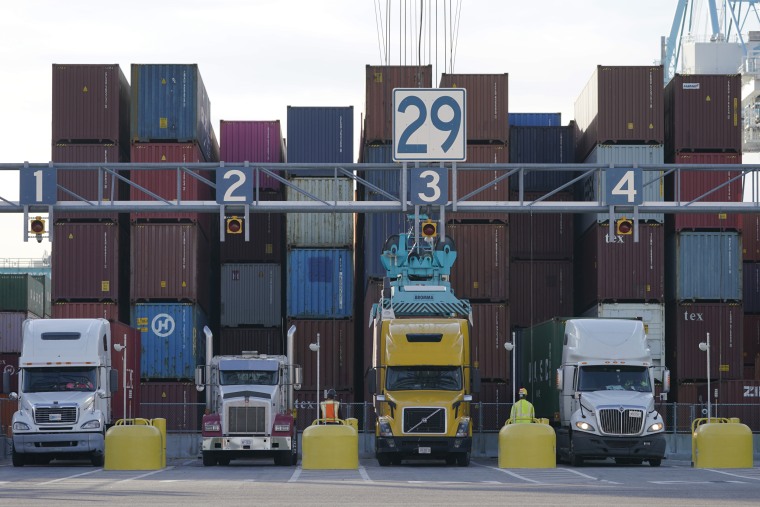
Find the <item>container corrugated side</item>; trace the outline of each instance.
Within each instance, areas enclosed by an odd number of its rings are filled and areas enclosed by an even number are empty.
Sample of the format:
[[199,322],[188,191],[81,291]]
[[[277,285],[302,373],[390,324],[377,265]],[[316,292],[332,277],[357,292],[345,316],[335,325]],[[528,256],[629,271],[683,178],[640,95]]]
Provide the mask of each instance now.
[[387,273],[381,262],[384,245],[390,236],[406,231],[406,217],[401,213],[366,213],[364,217],[363,252],[364,274],[364,280],[371,278],[380,278],[385,277]]
[[45,289],[43,283],[36,279],[31,274],[0,274],[0,311],[7,312],[29,312],[39,317],[43,317],[45,308]]
[[510,127],[521,126],[539,126],[544,127],[561,125],[561,113],[521,113],[509,112],[509,121]]
[[[353,245],[353,231],[354,225],[353,216],[348,213],[288,213],[286,218],[287,226],[286,239],[288,247],[348,247]],[[342,201],[352,201],[354,197],[353,180],[346,178],[294,178],[293,184],[312,195],[327,202]],[[288,186],[285,198],[289,201],[302,201],[317,202]]]
[[753,214],[744,214],[742,218],[742,243],[743,261],[748,262],[755,262],[760,261],[760,214],[755,213]]
[[[220,263],[239,262],[271,262],[285,264],[284,252],[285,218],[285,213],[262,213],[256,212],[256,207],[252,206],[249,222],[249,241],[245,241],[245,236],[243,232],[239,234],[231,234],[225,233],[224,240],[220,242]],[[258,201],[271,201],[284,199],[282,193],[266,192],[260,192]]]
[[[571,124],[570,126],[548,127],[515,127],[510,129],[509,150],[509,159],[511,163],[570,164],[575,163],[575,127]],[[523,177],[524,191],[532,192],[553,190],[569,182],[577,175],[576,171],[556,170],[532,170],[524,172]],[[514,190],[519,190],[519,173],[510,177],[510,187]],[[566,188],[565,191],[569,191],[573,188]]]
[[287,291],[287,316],[304,319],[343,319],[353,316],[353,251],[346,249],[291,249],[288,254]]
[[[456,177],[456,186],[453,175],[453,171],[449,171],[449,195],[452,200],[456,191],[457,200],[461,202],[484,201],[494,201],[498,202],[507,201],[509,194],[509,183],[506,178],[494,183],[497,178],[503,174],[503,170],[498,170],[488,167],[489,164],[501,164],[509,162],[509,151],[506,144],[494,143],[485,145],[467,144],[467,164],[481,164],[483,166],[472,170],[458,169]],[[509,219],[508,213],[477,213],[455,212],[446,213],[447,218],[456,221],[477,221],[497,223],[507,223]],[[471,197],[467,195],[485,186],[487,187]],[[461,201],[463,197],[468,197],[465,201]]]
[[[301,107],[287,106],[287,160],[289,164],[298,163],[333,163],[342,164],[355,162],[353,151],[353,106],[341,107]],[[298,177],[307,176],[318,176],[325,177],[333,175],[333,171],[294,169],[289,171],[289,175]]]
[[[4,353],[0,352],[0,369],[1,371],[10,373],[9,382],[7,386],[3,384],[3,375],[0,375],[0,393],[18,392],[19,368],[19,363],[20,353]],[[12,412],[8,408],[11,400],[8,400],[7,395],[0,395],[0,411],[0,427],[2,427],[0,434],[6,434],[5,430],[10,431],[12,420],[12,414],[17,410],[17,406]],[[11,414],[6,414],[6,410]]]
[[225,355],[237,355],[245,352],[258,352],[262,354],[275,355],[283,354],[283,337],[282,328],[277,327],[267,328],[257,328],[243,327],[233,328],[223,327],[217,342],[218,346],[218,354]]
[[508,101],[508,74],[447,74],[443,73],[440,80],[440,88],[464,88],[466,92],[466,119],[467,141],[497,141],[505,143],[509,140]]
[[471,355],[473,364],[477,364],[482,379],[505,381],[512,379],[511,366],[511,356],[505,352],[504,343],[511,341],[510,309],[506,303],[473,303],[472,308],[473,326],[471,330]]
[[746,425],[753,432],[760,432],[760,380],[746,378],[741,380],[721,380],[711,384],[712,394],[718,393],[717,397],[713,397],[712,401],[714,409],[713,414],[718,417],[725,417],[738,418],[740,423]]
[[131,122],[130,135],[132,142],[159,142],[163,140],[181,142],[197,142],[206,161],[212,161],[212,128],[209,97],[196,64],[131,64]]
[[[515,213],[510,218],[509,232],[510,236],[510,260],[552,260],[573,259],[575,239],[574,232],[574,215],[570,213]],[[550,197],[545,201],[574,201],[572,194],[568,192],[560,192]],[[546,193],[527,193],[523,195],[525,201],[534,201],[544,196]],[[512,192],[511,200],[516,201],[520,198],[516,192]]]
[[517,335],[517,343],[515,349],[519,351],[518,355],[519,359],[518,369],[519,379],[517,385],[524,387],[528,390],[528,399],[534,406],[536,414],[549,419],[555,423],[559,423],[559,398],[555,384],[555,373],[562,363],[562,349],[566,318],[555,317],[550,320],[520,331]]
[[230,263],[221,265],[221,325],[233,327],[244,325],[258,325],[266,327],[273,327],[282,326],[282,267],[278,264],[244,263]]
[[378,66],[366,65],[364,122],[363,137],[366,143],[377,141],[389,142],[393,139],[392,121],[393,117],[393,88],[432,88],[432,65],[412,66]]
[[75,302],[55,301],[52,306],[52,318],[103,318],[109,320],[116,321],[129,320],[127,315],[122,320],[119,305],[113,302]]
[[45,318],[50,318],[52,314],[52,281],[50,275],[44,274],[32,274],[31,276],[42,283],[44,290],[44,314],[41,316]]
[[669,294],[670,299],[681,301],[694,300],[737,301],[742,300],[742,280],[741,242],[740,233],[711,231],[712,232],[681,232],[670,236],[668,247],[669,275],[671,279],[669,286],[674,291]]
[[[295,404],[298,416],[295,423],[296,429],[300,432],[311,426],[313,421],[321,416],[318,407],[318,400],[325,400],[325,390],[320,383],[320,389],[321,393],[318,394],[315,387],[307,390],[303,388],[294,395],[295,399]],[[339,409],[340,418],[361,418],[363,413],[363,409],[362,405],[356,405],[358,400],[352,389],[341,390],[337,388],[335,398],[340,404]],[[372,411],[370,418],[375,417]]]
[[760,313],[760,263],[754,262],[744,262],[742,268],[742,294],[744,310],[746,314],[751,314]]
[[743,319],[744,319],[743,326],[743,357],[744,365],[754,365],[760,356],[760,315],[750,315],[745,312]]
[[[369,316],[373,305],[379,302],[382,295],[383,287],[383,281],[379,279],[370,279],[365,281],[363,289],[363,303],[362,314],[357,317],[359,327],[357,328],[362,334],[357,337],[357,345],[361,339],[362,348],[363,366],[361,369],[362,375],[366,372],[373,367],[374,339],[374,331],[373,326],[369,325]],[[366,382],[366,378],[362,376],[363,386],[364,400],[372,400],[372,395],[369,391],[369,387]],[[389,294],[390,288],[386,293],[386,298]]]
[[141,379],[194,379],[196,365],[204,365],[206,355],[204,327],[207,323],[206,313],[197,305],[181,303],[139,303],[132,306],[132,326],[140,330],[141,336]]
[[18,311],[8,312],[3,310],[0,314],[0,354],[20,354],[22,350],[23,339],[22,334],[22,326],[25,319],[34,319],[39,317],[30,312]]
[[111,352],[111,365],[118,373],[119,388],[112,395],[112,421],[114,422],[120,419],[133,419],[141,415],[140,410],[140,384],[141,342],[140,331],[123,323],[111,321],[110,323],[112,344],[126,345],[125,349],[118,351],[112,345]]
[[[355,323],[353,319],[338,320],[334,319],[321,320],[299,319],[288,319],[287,328],[296,325],[294,341],[295,362],[303,366],[303,381],[301,391],[307,391],[316,388],[317,378],[317,361],[319,361],[319,383],[320,389],[353,390],[355,386],[355,352],[356,348],[355,331]],[[310,349],[309,344],[317,342],[317,334],[319,334],[320,349],[317,353]]]
[[52,64],[52,143],[74,143],[83,141],[127,145],[129,141],[130,115],[130,86],[118,64]]
[[458,257],[451,269],[451,286],[456,297],[474,300],[496,301],[506,301],[509,296],[509,237],[507,226],[502,224],[448,224],[446,228],[446,235],[454,240]]
[[512,326],[526,328],[545,321],[557,315],[572,315],[574,310],[574,295],[573,262],[568,260],[554,261],[550,260],[528,261],[520,261],[510,260],[510,317]]
[[[279,120],[271,121],[229,121],[221,120],[220,125],[220,159],[226,163],[235,162],[243,162],[280,163],[284,162],[284,141]],[[259,173],[258,186],[259,190],[280,190],[282,185],[279,181],[267,174]],[[255,180],[253,184],[255,189],[257,183]]]
[[140,417],[150,419],[159,418],[166,419],[166,431],[176,433],[191,433],[198,434],[201,430],[201,421],[205,407],[203,400],[203,395],[196,390],[194,382],[160,381],[152,381],[140,383]]

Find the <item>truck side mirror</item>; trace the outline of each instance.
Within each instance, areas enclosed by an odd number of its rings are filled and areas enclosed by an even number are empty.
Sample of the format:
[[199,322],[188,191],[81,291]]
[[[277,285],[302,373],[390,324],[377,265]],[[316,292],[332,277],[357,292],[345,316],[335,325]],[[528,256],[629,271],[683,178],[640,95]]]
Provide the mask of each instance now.
[[475,368],[471,368],[471,393],[479,393],[481,386],[481,378],[480,374],[479,369]]
[[293,384],[295,390],[300,390],[301,388],[303,376],[303,370],[301,366],[294,366],[292,372],[293,370]]
[[370,395],[375,395],[377,391],[377,387],[376,368],[371,368],[367,370],[366,378],[366,382],[368,390]]
[[197,366],[195,372],[195,382],[197,391],[203,391],[205,388],[205,366]]
[[662,391],[663,393],[667,393],[670,391],[671,383],[670,371],[666,368],[663,372],[662,385]]
[[114,369],[110,369],[110,377],[109,382],[110,380],[109,392],[114,393],[118,391],[118,370]]
[[11,375],[9,371],[4,371],[3,374],[2,378],[3,382],[3,394],[9,394],[10,392],[10,379]]
[[556,384],[556,388],[561,391],[563,388],[564,380],[563,376],[564,377],[562,369],[561,368],[556,370],[556,376],[555,380]]

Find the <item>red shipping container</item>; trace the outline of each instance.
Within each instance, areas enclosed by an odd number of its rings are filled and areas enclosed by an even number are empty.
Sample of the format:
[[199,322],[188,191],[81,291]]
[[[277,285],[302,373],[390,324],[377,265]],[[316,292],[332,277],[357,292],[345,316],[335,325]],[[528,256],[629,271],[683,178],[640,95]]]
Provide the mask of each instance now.
[[[685,203],[697,198],[741,175],[741,170],[731,171],[698,171],[685,169],[671,174],[666,181],[666,200],[678,201]],[[677,213],[667,216],[666,221],[673,224],[674,230],[679,231],[686,229],[695,230],[715,229],[742,230],[742,215],[737,213],[733,214],[722,212],[713,213]],[[707,165],[722,164],[742,164],[742,154],[730,153],[696,153],[680,152],[675,154],[671,163],[678,164],[703,164]],[[738,178],[704,197],[701,202],[741,202],[743,198],[743,189],[742,178]]]
[[184,382],[141,382],[140,387],[140,405],[139,414],[141,418],[149,419],[162,418],[166,420],[166,428],[168,432],[201,433],[201,420],[205,410],[204,394],[197,391],[194,383]]
[[452,238],[456,246],[457,258],[451,270],[451,285],[457,297],[475,300],[496,301],[506,301],[509,296],[509,237],[507,226],[502,224],[449,224],[446,228],[446,236]]
[[742,215],[742,237],[743,261],[748,262],[756,262],[760,261],[760,214],[746,214]]
[[262,354],[275,355],[285,354],[283,343],[283,337],[282,328],[222,328],[220,336],[216,342],[214,347],[218,354],[223,355],[236,355],[241,354],[245,351],[256,351]]
[[[699,404],[706,403],[706,383],[700,382],[699,383],[685,382],[672,386],[672,400],[668,400],[681,404]],[[700,418],[702,414],[695,414]]]
[[664,229],[660,224],[647,224],[639,223],[639,242],[633,242],[633,235],[609,237],[609,225],[592,225],[583,235],[579,241],[579,255],[577,259],[578,273],[576,290],[576,303],[579,308],[585,309],[600,302],[664,302],[664,242],[665,238]]
[[520,261],[510,260],[510,314],[512,326],[516,327],[527,328],[555,317],[574,314],[573,262],[565,260],[555,261]]
[[9,438],[12,438],[12,431],[11,427],[13,414],[18,410],[18,400],[9,400],[8,395],[0,394],[0,435],[3,435]]
[[743,361],[745,366],[750,365],[754,365],[760,356],[760,315],[752,315],[744,314],[743,343]]
[[[118,303],[108,302],[75,302],[55,301],[52,307],[52,318],[104,318],[110,321],[120,321],[120,313]],[[127,316],[124,320],[129,320]]]
[[[713,411],[714,416],[728,418],[738,418],[740,423],[747,425],[754,432],[760,431],[760,381],[753,379],[744,379],[742,380],[722,380],[711,384]],[[717,398],[715,395],[717,390]]]
[[4,375],[0,375],[0,393],[6,392],[6,387],[8,392],[18,392],[18,388],[19,362],[20,352],[18,353],[0,353],[0,373],[4,374],[6,372],[10,374],[9,381],[10,379],[9,385],[5,386],[3,383],[3,379]]
[[665,149],[667,153],[686,151],[728,151],[738,153],[742,151],[741,75],[688,75],[676,74],[665,87]]
[[[303,366],[303,377],[302,390],[316,390],[318,357],[319,357],[319,389],[353,390],[355,386],[355,331],[353,319],[333,320],[294,320],[290,319],[287,325],[288,330],[292,324],[296,326],[296,333],[294,338],[295,362]],[[320,349],[318,353],[310,350],[309,345],[317,342],[317,334],[319,334]]]
[[51,267],[52,271],[52,301],[70,300],[115,301],[127,298],[126,272],[125,274],[126,260],[121,258],[122,251],[127,243],[125,226],[111,222],[95,223],[57,222],[54,230],[56,241],[52,253]]
[[[574,217],[572,213],[514,213],[510,218],[510,260],[572,260],[574,255]],[[553,195],[547,201],[574,201],[572,194],[565,192]],[[533,201],[545,195],[545,193],[524,193],[524,201]],[[517,193],[513,191],[511,199],[515,201],[519,199]]]
[[466,92],[466,119],[467,141],[475,140],[480,141],[497,141],[505,144],[509,139],[508,100],[508,74],[441,74],[440,88],[464,88]]
[[[140,375],[141,353],[141,336],[139,330],[119,322],[111,321],[111,366],[118,371],[118,388],[112,397],[112,418],[114,422],[120,419],[129,419],[141,417],[140,406]],[[117,351],[115,345],[127,346],[121,351]]]
[[388,142],[393,140],[392,120],[393,116],[393,88],[432,88],[432,65],[414,66],[376,66],[366,65],[366,100],[363,139],[363,144],[370,144],[376,142]]
[[738,379],[743,375],[743,314],[741,305],[722,303],[680,303],[669,305],[666,309],[666,351],[668,358],[666,363],[671,368],[675,381],[682,382],[707,379],[707,362],[706,353],[699,349],[699,343],[706,341],[707,333],[710,333],[710,376],[711,380]]
[[511,356],[504,348],[504,343],[511,341],[511,329],[508,304],[503,303],[474,303],[472,307],[473,323],[471,330],[471,356],[473,365],[477,365],[481,378],[493,381],[507,381],[512,378],[511,369]]
[[664,107],[663,66],[607,66],[599,65],[583,90],[575,101],[575,119],[578,130],[576,137],[577,147],[576,156],[577,160],[584,160],[596,144],[664,144]]
[[[468,198],[465,203],[476,201],[489,201],[500,202],[508,200],[508,178],[504,178],[496,183],[489,185],[501,175],[505,174],[507,170],[487,169],[479,169],[471,170],[457,169],[456,189],[458,202],[462,198],[488,184],[487,188]],[[478,145],[467,144],[467,163],[482,164],[504,164],[508,162],[509,151],[505,143]],[[498,223],[508,223],[509,217],[508,213],[484,213],[450,212],[446,216],[448,220],[458,221],[476,221]],[[449,197],[453,200],[454,190],[453,171],[449,171]]]
[[[220,152],[221,160],[227,163],[234,162],[249,162],[280,163],[285,161],[286,155],[285,145],[279,120],[271,121],[229,121],[221,120],[220,125]],[[268,174],[259,173],[258,186],[260,190],[280,190],[283,184]],[[256,189],[256,180],[252,183]]]
[[198,303],[204,310],[209,311],[211,266],[209,260],[210,242],[200,227],[195,224],[134,224],[132,228],[131,241],[132,252],[131,259],[131,301],[182,301]]
[[[214,189],[182,169],[183,164],[206,162],[198,143],[132,143],[131,148],[131,163],[167,163],[167,169],[132,169],[130,178],[133,183],[169,201],[176,202],[181,195],[182,201],[195,201],[214,200]],[[205,214],[199,213],[134,212],[130,214],[131,221],[146,220],[150,221],[183,220],[197,221]],[[130,188],[130,200],[158,202],[148,194],[133,185]],[[213,172],[204,170],[194,170],[192,173],[214,182]],[[180,179],[180,196],[178,196],[178,174]]]
[[[245,234],[225,234],[224,241],[220,242],[220,263],[247,262],[267,262],[285,264],[283,244],[285,240],[285,213],[255,213],[256,208],[252,206],[249,222],[249,241],[245,241]],[[262,193],[259,196],[260,201],[284,200],[283,194],[271,192]]]

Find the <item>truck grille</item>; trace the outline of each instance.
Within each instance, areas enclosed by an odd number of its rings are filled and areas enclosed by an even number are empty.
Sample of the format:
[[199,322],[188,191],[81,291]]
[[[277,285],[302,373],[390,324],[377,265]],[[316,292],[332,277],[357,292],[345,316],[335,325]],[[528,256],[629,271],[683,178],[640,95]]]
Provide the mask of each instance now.
[[599,416],[602,432],[610,435],[638,435],[642,431],[645,418],[645,411],[641,409],[631,409],[610,408],[599,410]]
[[444,434],[446,430],[446,409],[439,407],[427,407],[425,408],[407,408],[403,410],[403,430],[405,434]]
[[234,407],[229,407],[229,433],[266,433],[268,429],[266,423],[266,407]]
[[39,406],[35,408],[34,413],[35,423],[40,424],[71,424],[77,421],[77,406],[47,406],[39,407]]

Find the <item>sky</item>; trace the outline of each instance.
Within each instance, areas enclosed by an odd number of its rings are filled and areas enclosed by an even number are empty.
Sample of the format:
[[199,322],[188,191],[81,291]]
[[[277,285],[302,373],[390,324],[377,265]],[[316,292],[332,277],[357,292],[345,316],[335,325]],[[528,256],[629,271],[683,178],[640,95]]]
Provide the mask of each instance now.
[[[220,120],[280,120],[285,133],[287,106],[354,106],[355,154],[358,150],[360,117],[364,110],[365,65],[416,65],[412,41],[419,37],[399,28],[420,16],[420,0],[133,0],[127,1],[27,0],[0,2],[0,163],[49,162],[51,149],[52,64],[119,64],[129,81],[131,63],[197,63],[211,101],[212,122],[218,135]],[[433,27],[423,38],[428,55],[421,63],[433,65],[436,86],[441,73],[509,73],[509,111],[514,112],[561,112],[563,125],[573,119],[574,101],[598,65],[650,65],[660,62],[661,37],[669,34],[678,0],[424,0],[425,9],[431,8],[430,26],[440,25],[437,38]],[[20,214],[0,213],[0,258],[40,258],[51,251],[51,243],[23,242],[26,227]],[[444,55],[443,6],[459,14],[453,66]],[[0,171],[0,198],[18,201],[18,171]],[[387,44],[379,43],[378,16],[385,18],[387,5],[391,4],[390,31],[382,28]]]

